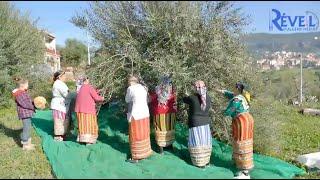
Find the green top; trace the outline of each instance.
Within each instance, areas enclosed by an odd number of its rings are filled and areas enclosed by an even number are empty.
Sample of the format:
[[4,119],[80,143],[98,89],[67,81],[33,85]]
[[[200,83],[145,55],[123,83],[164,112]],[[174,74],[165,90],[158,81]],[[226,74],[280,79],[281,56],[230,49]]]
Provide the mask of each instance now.
[[235,96],[233,92],[229,91],[225,91],[224,94],[229,100],[230,100],[228,105],[224,113],[225,116],[230,116],[234,119],[239,113],[248,112],[249,110],[249,106],[244,96],[243,95],[239,95]]

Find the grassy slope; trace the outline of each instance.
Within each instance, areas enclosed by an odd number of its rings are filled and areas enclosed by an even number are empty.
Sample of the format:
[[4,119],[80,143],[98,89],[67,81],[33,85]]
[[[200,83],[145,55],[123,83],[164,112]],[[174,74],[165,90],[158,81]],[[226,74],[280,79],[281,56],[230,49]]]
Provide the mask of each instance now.
[[46,178],[50,179],[54,177],[51,171],[51,167],[42,150],[41,143],[41,139],[36,135],[34,130],[32,130],[32,141],[36,146],[36,150],[32,152],[27,152],[23,151],[20,145],[20,136],[22,124],[17,118],[16,112],[14,108],[10,109],[0,110],[0,140],[1,144],[0,173],[0,177],[3,178],[41,178]]
[[[298,165],[294,160],[300,155],[319,151],[320,145],[320,122],[319,117],[310,116],[306,116],[298,113],[300,108],[287,105],[287,101],[286,98],[293,98],[300,93],[296,88],[296,84],[299,87],[300,80],[295,84],[293,76],[299,80],[300,69],[285,69],[287,70],[265,72],[263,75],[264,79],[268,78],[269,80],[260,99],[256,99],[252,106],[252,113],[255,118],[255,150],[261,153],[273,156]],[[309,69],[304,69],[304,87],[303,91],[305,95],[314,95],[320,98],[319,89],[320,80],[318,76],[319,70]],[[303,107],[320,108],[320,103],[313,103],[304,103]],[[308,177],[315,178],[320,178],[320,175],[316,175],[315,173],[311,173]],[[278,102],[282,99],[282,103]]]
[[[22,131],[22,123],[17,118],[16,108],[11,108],[9,109],[0,109],[0,138],[1,146],[0,153],[1,151],[0,166],[0,178],[54,178],[54,175],[51,171],[51,167],[42,149],[41,143],[41,139],[37,136],[34,130],[32,130],[32,141],[36,146],[36,150],[32,152],[26,152],[22,150],[20,143],[20,134]],[[50,84],[44,85],[43,89],[34,90],[34,94],[39,95],[45,96],[48,101],[48,104],[50,104],[51,94],[51,88],[52,84],[48,83]],[[68,87],[71,91],[75,91],[76,87],[74,82],[67,82]]]
[[[264,102],[258,101],[254,103],[252,111],[255,119],[255,151],[264,154],[279,158],[286,161],[294,164],[298,166],[303,167],[295,161],[298,156],[304,154],[318,152],[320,145],[320,135],[319,131],[320,123],[319,117],[310,116],[306,116],[298,113],[299,108],[284,105],[279,102]],[[320,175],[315,173],[310,173],[306,176],[301,178],[320,178]],[[261,112],[262,107],[265,111]]]

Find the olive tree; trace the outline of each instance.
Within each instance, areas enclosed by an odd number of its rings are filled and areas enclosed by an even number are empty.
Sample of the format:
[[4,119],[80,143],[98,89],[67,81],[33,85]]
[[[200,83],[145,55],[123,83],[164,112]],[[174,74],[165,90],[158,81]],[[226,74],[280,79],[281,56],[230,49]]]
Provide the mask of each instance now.
[[0,71],[0,106],[4,105],[8,105],[8,99],[10,95],[11,90],[15,87],[11,77],[19,76],[28,78],[30,74],[33,70],[32,68],[35,64],[43,62],[44,56],[44,41],[42,33],[36,27],[36,23],[31,20],[27,14],[23,14],[16,9],[10,2],[0,2]]
[[213,92],[213,88],[231,88],[238,80],[243,80],[250,84],[251,80],[250,75],[252,70],[247,63],[248,57],[241,41],[242,29],[247,23],[247,18],[242,14],[240,9],[234,8],[232,3],[228,2],[175,2],[151,1],[147,2],[90,2],[89,8],[75,15],[71,20],[75,25],[88,31],[100,46],[99,55],[94,59],[94,63],[87,73],[91,76],[94,84],[99,88],[107,89],[106,98],[116,97],[122,102],[124,102],[126,83],[126,77],[130,74],[138,74],[148,86],[149,90],[153,90],[160,76],[164,74],[172,74],[172,78],[178,93],[178,120],[186,121],[186,114],[185,107],[181,100],[185,92],[192,90],[191,84],[196,80],[200,79],[205,82],[214,101],[212,113],[213,126],[222,139],[229,139],[230,120],[223,118],[222,111],[226,104],[224,97]]

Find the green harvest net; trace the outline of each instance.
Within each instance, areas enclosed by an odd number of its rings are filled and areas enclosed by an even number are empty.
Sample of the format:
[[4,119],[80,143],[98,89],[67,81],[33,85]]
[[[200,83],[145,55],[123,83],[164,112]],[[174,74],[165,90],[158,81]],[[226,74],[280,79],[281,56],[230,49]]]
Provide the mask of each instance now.
[[[198,168],[192,165],[187,147],[187,128],[181,124],[177,124],[176,129],[176,140],[172,151],[165,151],[164,156],[154,152],[152,156],[135,164],[125,162],[129,154],[128,131],[128,124],[125,117],[120,117],[116,115],[117,107],[113,106],[101,109],[99,116],[99,126],[100,130],[97,144],[89,146],[81,145],[76,142],[76,135],[70,135],[65,142],[55,142],[52,137],[53,133],[53,123],[51,111],[38,111],[32,121],[37,134],[42,138],[42,143],[43,149],[48,159],[57,178],[177,178],[181,179],[198,178],[233,178],[236,171],[235,165],[231,162],[232,148],[213,139],[213,150],[210,166],[204,169]],[[251,173],[251,178],[292,178],[297,175],[303,175],[305,171],[283,161],[273,158],[261,155],[255,154],[254,159],[255,168]],[[154,138],[154,132],[151,136],[153,150],[157,149]]]

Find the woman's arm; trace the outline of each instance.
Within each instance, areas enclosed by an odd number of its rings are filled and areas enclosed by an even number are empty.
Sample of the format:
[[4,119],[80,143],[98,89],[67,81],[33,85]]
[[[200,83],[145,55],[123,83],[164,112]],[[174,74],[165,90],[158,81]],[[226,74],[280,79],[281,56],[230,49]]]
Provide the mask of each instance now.
[[190,98],[188,91],[186,90],[184,94],[185,94],[185,98],[184,96],[183,99],[182,99],[184,103],[189,104],[190,104],[191,101]]
[[148,103],[153,103],[155,101],[156,97],[155,93],[151,92],[153,93],[148,93]]
[[127,88],[127,90],[125,98],[126,103],[132,102],[131,101],[131,92],[129,88]]
[[16,97],[16,101],[19,105],[25,109],[34,110],[35,110],[35,108],[32,102],[32,100],[30,96],[28,95],[30,94],[25,93],[23,94],[22,94]]
[[104,101],[104,97],[99,96],[97,90],[90,86],[90,94],[92,98],[93,98],[95,102],[100,102]]
[[223,94],[225,93],[225,90],[217,89],[215,89],[215,91]]
[[226,90],[224,90],[224,95],[229,99],[235,98],[234,97],[234,93],[230,91]]
[[69,91],[68,87],[64,84],[58,84],[57,90],[59,91],[60,95],[64,98],[66,98],[69,92]]
[[230,91],[226,90],[215,89],[216,92],[223,93],[225,97],[226,96],[228,99],[232,99],[234,97],[234,93]]

